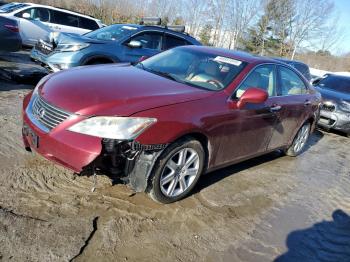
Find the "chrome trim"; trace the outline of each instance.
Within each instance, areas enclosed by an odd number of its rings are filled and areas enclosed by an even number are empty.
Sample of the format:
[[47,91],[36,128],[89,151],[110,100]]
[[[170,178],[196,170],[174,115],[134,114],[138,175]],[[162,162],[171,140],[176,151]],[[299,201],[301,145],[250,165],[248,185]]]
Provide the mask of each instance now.
[[47,133],[66,120],[72,116],[73,114],[65,111],[54,106],[50,104],[37,94],[33,94],[29,103],[26,109],[26,112],[31,122],[44,132]]

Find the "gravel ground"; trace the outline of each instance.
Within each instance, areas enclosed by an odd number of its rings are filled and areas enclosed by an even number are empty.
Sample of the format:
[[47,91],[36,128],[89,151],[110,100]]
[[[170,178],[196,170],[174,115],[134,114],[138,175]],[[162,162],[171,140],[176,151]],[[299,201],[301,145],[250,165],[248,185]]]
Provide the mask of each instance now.
[[[289,158],[277,152],[202,176],[194,194],[182,201],[168,205],[161,205],[153,202],[145,194],[135,194],[124,185],[112,185],[108,177],[98,176],[98,189],[91,194],[92,178],[76,177],[70,172],[54,165],[35,154],[26,152],[23,148],[21,138],[21,100],[34,86],[0,80],[0,261],[194,261],[350,261],[350,139],[338,134],[316,131],[311,137],[306,152],[296,158]],[[0,63],[0,69],[13,67],[17,70],[37,69],[23,53],[8,55]]]

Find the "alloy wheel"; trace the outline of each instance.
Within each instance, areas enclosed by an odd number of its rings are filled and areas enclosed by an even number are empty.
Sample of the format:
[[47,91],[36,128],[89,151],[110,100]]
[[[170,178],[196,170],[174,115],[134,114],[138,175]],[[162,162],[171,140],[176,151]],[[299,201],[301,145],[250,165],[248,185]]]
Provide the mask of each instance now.
[[194,149],[190,148],[183,148],[172,155],[168,160],[162,172],[160,179],[160,186],[162,193],[166,196],[171,197],[175,197],[181,194],[187,190],[192,184],[199,173],[200,161],[198,153]]

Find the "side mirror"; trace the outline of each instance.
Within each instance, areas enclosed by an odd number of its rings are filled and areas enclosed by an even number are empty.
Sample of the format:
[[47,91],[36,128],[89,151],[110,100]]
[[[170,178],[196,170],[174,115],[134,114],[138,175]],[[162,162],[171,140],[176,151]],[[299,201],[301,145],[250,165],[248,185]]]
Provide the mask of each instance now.
[[251,87],[253,88],[248,88],[242,95],[237,103],[237,108],[239,109],[243,109],[246,104],[249,103],[259,104],[264,103],[267,99],[269,95],[268,94],[266,91],[258,88],[255,88]]
[[31,19],[31,15],[28,13],[23,13],[22,16],[22,18],[29,19]]
[[315,86],[322,80],[322,78],[319,78],[315,79],[313,82],[312,80],[312,85]]
[[142,47],[142,43],[139,41],[131,40],[133,41],[130,41],[127,45],[132,48],[141,48]]

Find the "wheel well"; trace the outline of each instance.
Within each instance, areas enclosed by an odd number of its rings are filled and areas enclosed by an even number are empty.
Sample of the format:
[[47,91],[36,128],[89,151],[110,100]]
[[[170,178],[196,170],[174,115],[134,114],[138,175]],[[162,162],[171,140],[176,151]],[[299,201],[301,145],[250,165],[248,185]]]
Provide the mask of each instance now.
[[176,141],[179,140],[186,138],[192,138],[200,142],[204,150],[205,154],[205,169],[209,168],[208,167],[210,156],[210,145],[208,139],[204,134],[196,132],[192,133],[189,133],[182,136],[176,139]]
[[104,57],[94,57],[89,59],[83,64],[86,65],[99,64],[114,63],[114,61],[108,58]]

